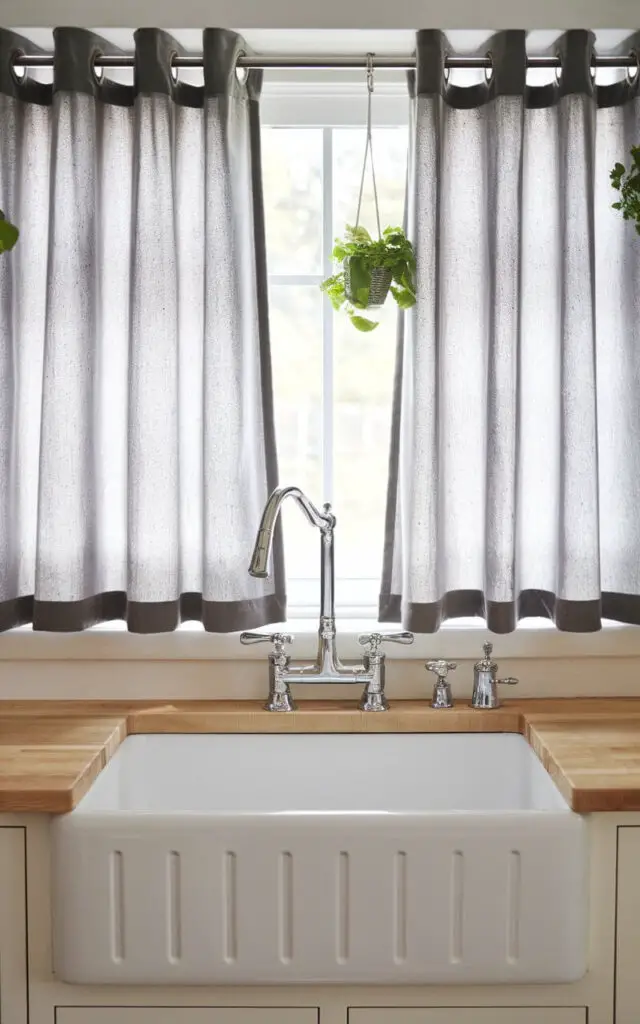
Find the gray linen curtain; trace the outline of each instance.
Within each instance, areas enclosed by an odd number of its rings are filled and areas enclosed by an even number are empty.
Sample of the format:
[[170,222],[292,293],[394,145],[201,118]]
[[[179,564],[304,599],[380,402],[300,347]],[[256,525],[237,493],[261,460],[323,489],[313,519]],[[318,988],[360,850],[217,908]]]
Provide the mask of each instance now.
[[11,63],[16,52],[37,52],[36,45],[7,31],[0,31],[0,206],[22,232],[16,250],[0,259],[0,629],[30,622],[40,630],[79,630],[104,619],[125,618],[132,632],[171,631],[182,618],[199,619],[213,632],[252,627],[285,618],[281,548],[277,541],[275,583],[252,579],[246,570],[262,505],[277,479],[272,405],[258,109],[261,75],[253,71],[240,83],[234,66],[244,41],[232,32],[209,28],[204,33],[204,88],[175,80],[170,61],[182,49],[170,35],[150,28],[136,31],[134,86],[96,76],[94,55],[120,52],[104,40],[83,29],[56,29],[53,86],[15,75]]
[[[448,40],[437,31],[421,31],[417,39],[417,70],[412,79],[414,125],[409,192],[409,230],[417,249],[417,306],[405,316],[398,352],[380,618],[420,632],[434,632],[447,617],[484,616],[493,632],[510,632],[525,615],[551,617],[561,630],[598,630],[602,617],[640,624],[640,237],[609,207],[616,197],[609,184],[609,169],[640,141],[640,75],[608,85],[596,85],[592,75],[593,35],[578,30],[565,33],[558,48],[563,71],[551,85],[526,85],[525,32],[503,31],[490,42],[494,70],[488,81],[467,88],[448,83],[443,69]],[[640,53],[640,33],[627,41],[620,51]]]

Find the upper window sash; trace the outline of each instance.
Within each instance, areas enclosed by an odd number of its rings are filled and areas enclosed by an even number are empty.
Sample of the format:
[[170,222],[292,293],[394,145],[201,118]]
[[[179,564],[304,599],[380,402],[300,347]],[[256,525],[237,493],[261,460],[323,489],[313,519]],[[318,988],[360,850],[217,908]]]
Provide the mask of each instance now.
[[[276,126],[337,127],[365,127],[367,111],[367,93],[364,72],[329,71],[297,72],[265,72],[260,105],[262,124]],[[406,78],[403,73],[376,72],[372,109],[373,124],[377,127],[392,127],[409,124],[410,103]]]

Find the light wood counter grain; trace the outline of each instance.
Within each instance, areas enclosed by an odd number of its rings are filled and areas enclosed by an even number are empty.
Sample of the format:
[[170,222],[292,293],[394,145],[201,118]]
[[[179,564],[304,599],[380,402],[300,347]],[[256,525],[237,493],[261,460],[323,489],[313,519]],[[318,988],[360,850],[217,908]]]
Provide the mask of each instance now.
[[426,701],[396,701],[385,714],[360,713],[353,701],[302,701],[298,711],[288,714],[267,713],[254,701],[123,702],[119,701],[0,701],[0,811],[64,813],[75,807],[126,735],[144,733],[381,732],[516,732],[525,736],[571,806],[578,812],[640,811],[640,699],[579,699],[511,700],[495,711],[475,711],[462,701],[452,710],[434,711]]
[[127,734],[126,717],[101,716],[94,719],[85,708],[84,715],[71,719],[56,715],[50,716],[48,708],[41,705],[30,715],[4,714],[4,702],[0,702],[0,811],[43,812],[59,813],[70,810],[78,803]]

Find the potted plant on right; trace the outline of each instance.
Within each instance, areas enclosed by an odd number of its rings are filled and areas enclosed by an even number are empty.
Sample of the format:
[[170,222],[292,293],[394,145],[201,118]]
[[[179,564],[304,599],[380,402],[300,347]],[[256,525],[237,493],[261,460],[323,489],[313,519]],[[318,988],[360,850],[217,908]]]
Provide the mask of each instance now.
[[613,208],[621,212],[624,220],[634,222],[636,232],[640,235],[640,145],[632,147],[630,152],[631,162],[628,170],[621,162],[617,162],[610,174],[612,187],[621,194],[619,200],[612,204]]
[[4,214],[0,209],[0,253],[7,251],[13,248],[19,236],[19,231],[13,224],[6,219]]

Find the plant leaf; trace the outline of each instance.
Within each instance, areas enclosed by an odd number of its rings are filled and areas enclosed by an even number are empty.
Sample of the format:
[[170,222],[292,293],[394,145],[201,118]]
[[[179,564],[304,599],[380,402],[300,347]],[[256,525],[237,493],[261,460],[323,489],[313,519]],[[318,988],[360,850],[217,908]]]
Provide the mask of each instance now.
[[19,234],[18,228],[10,222],[4,218],[4,214],[0,210],[0,253],[11,250],[18,240]]
[[347,239],[354,242],[371,242],[372,240],[368,230],[361,225],[357,227],[347,224],[345,232]]
[[334,309],[339,310],[346,301],[344,282],[344,274],[340,273],[326,279],[321,283],[320,288],[327,295],[331,302]]
[[354,256],[350,256],[347,261],[349,277],[349,289],[352,300],[355,304],[365,308],[368,303],[371,283],[371,272],[364,257]]
[[416,304],[416,297],[414,293],[407,289],[402,288],[398,288],[392,285],[391,290],[393,296],[398,305],[402,309],[407,309]]
[[378,326],[378,322],[373,321],[352,313],[350,314],[350,319],[353,325],[361,332],[369,332],[373,330]]

